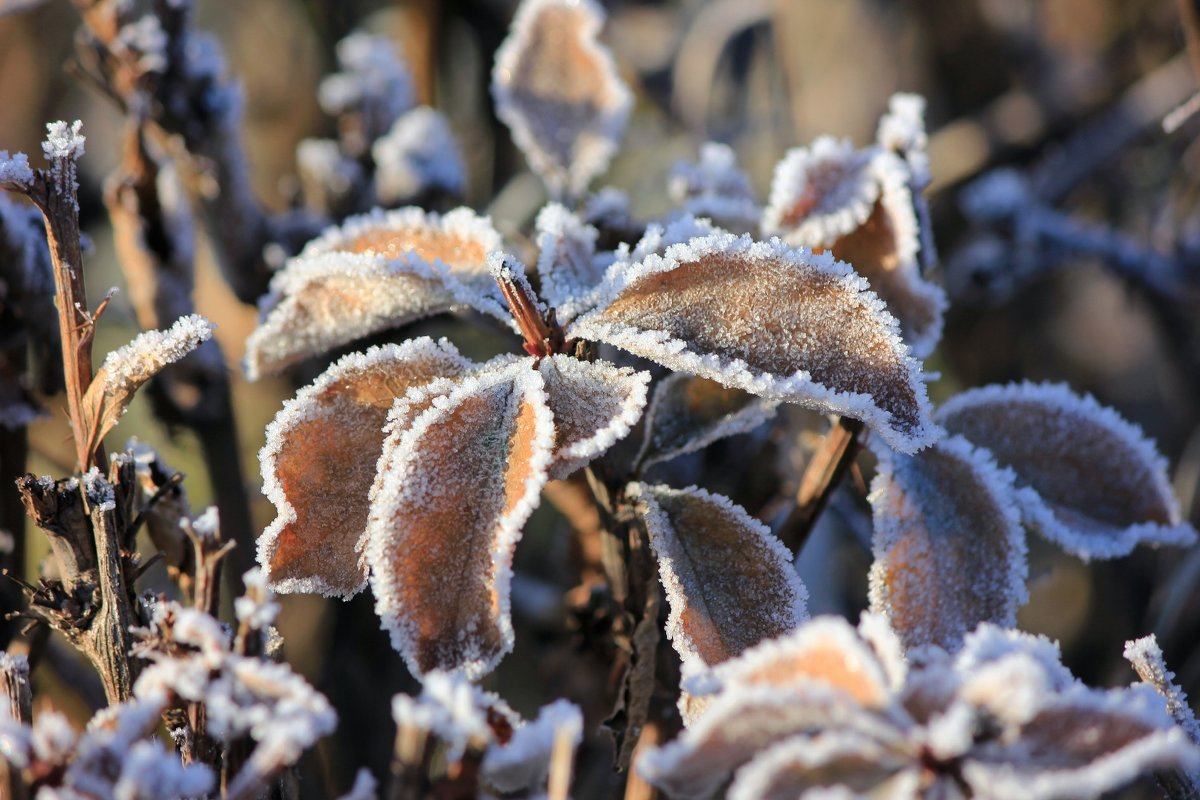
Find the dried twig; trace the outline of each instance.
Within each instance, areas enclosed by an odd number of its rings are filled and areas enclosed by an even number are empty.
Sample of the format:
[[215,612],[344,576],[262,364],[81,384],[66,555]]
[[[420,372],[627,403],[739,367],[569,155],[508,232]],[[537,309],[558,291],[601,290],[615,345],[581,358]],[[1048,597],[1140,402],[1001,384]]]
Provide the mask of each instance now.
[[777,536],[795,553],[799,553],[803,548],[821,513],[853,462],[861,446],[861,437],[864,427],[862,422],[844,417],[839,417],[811,457],[801,480],[794,507],[777,532]]

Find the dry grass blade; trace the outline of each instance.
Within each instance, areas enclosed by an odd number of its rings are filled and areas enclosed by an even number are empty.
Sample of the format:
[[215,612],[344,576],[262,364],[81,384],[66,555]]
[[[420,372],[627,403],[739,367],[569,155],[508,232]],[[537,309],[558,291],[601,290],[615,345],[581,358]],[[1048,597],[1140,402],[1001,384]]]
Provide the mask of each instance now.
[[576,321],[570,335],[607,342],[678,371],[694,374],[777,401],[790,402],[863,420],[895,449],[910,453],[934,441],[939,431],[931,422],[920,366],[909,357],[894,319],[847,264],[790,248],[780,242],[756,243],[749,238],[715,233],[666,248],[664,256],[652,255],[612,275],[599,308]]
[[761,641],[789,632],[807,618],[806,606],[807,592],[793,569],[791,554],[763,525],[726,498],[695,488],[676,490],[663,486],[639,487],[636,494],[652,546],[658,558],[660,575],[671,609],[666,631],[683,662],[683,672],[698,671],[730,659]]
[[[487,673],[513,646],[513,632],[509,616],[512,551],[546,481],[554,439],[554,428],[540,374],[524,361],[464,380],[447,397],[437,399],[406,428],[394,430],[385,444],[370,510],[368,555],[378,614],[410,669],[418,675],[433,669],[460,670],[473,679]],[[408,402],[423,402],[419,392],[409,394]]]
[[1127,555],[1140,543],[1186,545],[1196,542],[1196,530],[1182,519],[1167,476],[1167,463],[1140,429],[1090,397],[1077,395],[1063,385],[1026,383],[983,387],[955,396],[939,412],[939,419],[948,430],[990,450],[1000,464],[1015,471],[1023,523],[1080,558],[1113,558]]
[[267,442],[260,454],[265,492],[280,513],[259,539],[257,557],[276,592],[311,592],[349,598],[365,586],[368,571],[358,561],[367,526],[368,497],[385,437],[384,424],[397,397],[434,380],[462,375],[474,366],[446,342],[422,338],[346,356],[288,402],[267,429]]
[[507,124],[533,170],[541,176],[554,195],[579,195],[591,180],[606,168],[624,129],[633,102],[629,91],[621,80],[609,52],[596,41],[604,18],[602,9],[592,0],[524,0],[512,23],[510,35],[498,51],[492,77],[492,89],[498,116]]
[[964,636],[985,621],[1009,628],[1015,624],[1017,608],[1027,599],[1025,584],[1027,573],[1025,536],[1013,503],[1012,477],[996,468],[984,451],[974,449],[965,440],[954,436],[913,457],[883,457],[870,497],[875,519],[874,554],[870,587],[871,609],[887,618],[907,649],[932,644],[952,652],[960,648]]

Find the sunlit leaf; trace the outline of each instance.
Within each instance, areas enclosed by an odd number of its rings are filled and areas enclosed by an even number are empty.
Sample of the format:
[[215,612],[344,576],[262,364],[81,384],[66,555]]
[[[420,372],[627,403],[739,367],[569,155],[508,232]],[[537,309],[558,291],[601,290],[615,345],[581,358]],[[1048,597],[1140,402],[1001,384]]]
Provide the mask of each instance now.
[[465,208],[440,216],[411,207],[384,213],[379,211],[353,218],[310,243],[272,279],[271,291],[262,301],[263,317],[246,342],[246,371],[251,378],[276,372],[295,362],[375,332],[466,304],[508,322],[509,316],[487,269],[487,255],[501,247],[501,240],[488,220]]
[[898,93],[889,98],[888,111],[881,117],[877,131],[876,140],[878,145],[901,156],[908,167],[908,184],[918,225],[920,241],[919,258],[922,273],[927,274],[938,263],[938,256],[934,240],[928,205],[924,197],[924,192],[932,181],[927,150],[928,144],[925,121],[925,100],[922,96],[906,93]]
[[643,467],[700,449],[720,439],[751,431],[774,417],[776,404],[737,389],[729,388],[709,379],[673,372],[657,383],[647,412],[645,440],[637,462]]
[[[487,673],[512,648],[513,634],[509,613],[512,551],[547,479],[555,434],[541,375],[524,359],[461,379],[449,396],[438,397],[407,426],[393,426],[381,454],[379,475],[372,490],[367,553],[378,615],[412,672],[419,675],[433,669],[460,670],[473,679]],[[399,405],[426,402],[419,391],[410,393]]]
[[961,645],[963,636],[985,621],[1009,628],[1014,625],[1017,608],[1025,601],[1027,569],[1025,538],[1013,502],[1012,477],[999,470],[984,451],[977,450],[960,437],[951,437],[912,457],[883,454],[870,498],[874,511],[875,531],[870,589],[871,609],[887,617],[907,649],[932,644],[953,652]]
[[358,551],[367,527],[368,498],[384,440],[384,423],[397,397],[437,379],[463,375],[473,367],[446,339],[436,342],[425,337],[345,356],[287,402],[266,431],[266,444],[260,453],[264,492],[275,505],[279,514],[258,540],[258,559],[277,592],[313,592],[347,598],[364,588],[367,577],[366,565],[360,565]]
[[761,641],[794,630],[806,617],[807,592],[793,569],[791,552],[761,523],[727,498],[693,487],[679,491],[665,486],[639,486],[633,494],[643,505],[639,512],[649,533],[650,542],[658,559],[660,576],[671,610],[667,623],[667,634],[683,661],[685,672],[712,666],[733,657]]
[[764,232],[778,234],[790,243],[817,251],[829,250],[837,258],[849,263],[887,304],[890,312],[900,321],[903,337],[918,358],[930,354],[940,338],[946,298],[942,289],[922,279],[918,256],[922,243],[911,169],[902,156],[877,148],[855,151],[849,143],[821,137],[810,148],[793,149],[776,170],[771,203],[764,217]]
[[605,16],[600,6],[592,0],[524,0],[514,17],[509,35],[497,52],[492,77],[492,91],[498,115],[511,130],[514,142],[522,149],[532,169],[541,176],[553,193],[578,195],[608,165],[624,129],[633,102],[629,91],[621,80],[609,52],[596,40]]
[[946,428],[991,451],[998,462],[1016,472],[1022,522],[1080,558],[1113,558],[1128,554],[1138,543],[1188,545],[1196,541],[1196,530],[1182,519],[1168,479],[1166,462],[1142,431],[1090,396],[1073,394],[1064,384],[1021,384],[986,386],[954,396],[938,413]]
[[535,222],[536,240],[539,251],[537,270],[540,280],[541,296],[556,310],[558,322],[564,325],[588,307],[590,298],[604,274],[603,264],[596,258],[598,231],[593,226],[585,224],[579,217],[560,204],[551,203],[540,211]]
[[145,331],[123,347],[109,353],[82,398],[81,407],[82,422],[87,426],[87,439],[93,449],[117,423],[124,414],[138,389],[168,365],[181,359],[211,337],[214,326],[199,314],[179,318],[167,331]]
[[599,307],[576,321],[570,335],[607,342],[680,372],[691,373],[771,399],[862,419],[897,450],[912,452],[936,439],[939,430],[931,423],[920,364],[909,358],[893,318],[850,267],[827,256],[814,256],[777,242],[755,243],[749,237],[715,234],[668,247],[663,256],[651,255],[627,268],[610,271]]
[[562,478],[591,461],[629,433],[640,417],[645,406],[650,373],[634,371],[630,368],[618,368],[604,361],[588,362],[559,354],[541,360],[539,369],[544,379],[548,405],[553,414],[556,437],[554,455],[550,470],[551,478]]

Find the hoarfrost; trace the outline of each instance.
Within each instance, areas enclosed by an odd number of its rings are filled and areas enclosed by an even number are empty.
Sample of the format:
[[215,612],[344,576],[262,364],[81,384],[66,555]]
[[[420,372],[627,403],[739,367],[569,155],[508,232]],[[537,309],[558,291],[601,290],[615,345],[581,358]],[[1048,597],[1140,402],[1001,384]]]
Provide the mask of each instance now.
[[488,219],[462,207],[441,216],[412,207],[389,212],[377,211],[350,219],[311,242],[272,279],[270,293],[261,300],[262,318],[246,342],[246,372],[251,379],[276,372],[297,361],[373,333],[467,304],[508,323],[511,319],[486,268],[488,254],[500,248],[501,240]]
[[27,154],[19,152],[15,153],[10,157],[8,150],[0,150],[0,184],[9,184],[19,187],[29,187],[32,183],[34,174],[29,165]]
[[629,433],[640,417],[645,406],[650,376],[648,372],[616,367],[604,361],[585,362],[566,355],[557,354],[541,360],[539,368],[543,378],[549,408],[553,415],[555,432],[555,448],[550,470],[550,478],[563,478],[600,455]]
[[62,160],[75,161],[84,155],[86,139],[82,134],[82,121],[77,120],[69,125],[64,121],[58,121],[47,124],[47,135],[42,147],[45,158],[49,161]]
[[962,637],[985,621],[1011,628],[1015,623],[1017,608],[1027,600],[1025,584],[1028,570],[1025,536],[1013,503],[1012,475],[998,469],[985,451],[977,450],[961,437],[951,437],[912,457],[880,453],[880,465],[869,496],[874,512],[874,562],[870,575],[871,609],[887,618],[907,649],[933,644],[951,652],[960,648]]
[[493,744],[487,751],[481,766],[484,780],[502,793],[540,788],[546,779],[557,738],[565,735],[573,750],[582,740],[583,718],[580,709],[569,701],[559,700],[541,708],[536,719],[515,729],[510,742],[504,745]]
[[553,194],[581,195],[591,180],[604,170],[614,153],[632,107],[632,96],[620,78],[609,52],[596,40],[604,19],[603,9],[592,0],[523,0],[512,22],[509,35],[497,52],[492,77],[492,92],[498,115],[511,130],[514,142],[524,153],[532,169],[541,176]]
[[379,202],[390,205],[411,200],[428,191],[437,190],[459,197],[465,190],[466,176],[463,158],[448,121],[443,114],[432,108],[422,106],[413,109],[398,118],[387,133],[374,142],[371,153],[376,166],[375,187]]
[[807,592],[793,569],[791,552],[770,533],[769,529],[727,498],[693,487],[682,490],[633,484],[627,494],[640,502],[639,514],[647,527],[670,609],[665,631],[683,661],[684,674],[700,672],[735,656],[763,640],[789,632],[807,618]]
[[1016,472],[1017,498],[1023,522],[1041,535],[1083,559],[1126,556],[1138,543],[1188,545],[1196,542],[1196,530],[1182,519],[1167,476],[1166,462],[1142,431],[1088,395],[1076,395],[1063,384],[1024,384],[991,385],[956,395],[939,410],[938,418],[949,430],[992,452],[998,462]]
[[555,310],[559,324],[565,324],[590,306],[590,298],[604,274],[596,255],[597,229],[584,223],[577,215],[558,203],[550,203],[540,211],[535,221],[536,243],[539,249],[537,268],[542,295]]
[[1200,745],[1200,725],[1188,701],[1187,695],[1175,681],[1175,673],[1168,669],[1161,649],[1154,634],[1142,638],[1126,642],[1123,655],[1131,664],[1143,682],[1150,686],[1163,697],[1167,711],[1192,742]]
[[738,167],[733,149],[721,143],[709,142],[701,146],[698,163],[677,162],[668,176],[668,196],[686,212],[698,217],[709,217],[726,227],[739,228],[756,226],[762,212],[755,200],[748,176]]
[[845,263],[788,247],[777,240],[761,243],[728,234],[714,234],[667,247],[664,256],[652,255],[626,268],[616,264],[602,288],[599,307],[576,321],[569,333],[582,338],[606,342],[681,372],[695,374],[763,397],[864,420],[898,451],[913,452],[937,439],[939,431],[932,423],[920,365],[912,359],[883,303]]
[[[409,426],[395,428],[384,443],[379,473],[371,493],[367,554],[378,615],[412,672],[418,676],[434,669],[461,670],[471,679],[487,673],[512,648],[513,634],[509,614],[512,552],[547,478],[556,433],[540,373],[523,361],[461,380],[448,396],[440,391]],[[421,402],[420,392],[410,392],[405,403]]]
[[279,513],[257,542],[258,560],[273,589],[282,592],[311,592],[347,598],[366,587],[367,568],[359,559],[365,545],[370,492],[385,437],[383,428],[391,408],[409,389],[424,386],[434,380],[463,375],[475,367],[447,341],[422,337],[397,345],[391,344],[342,357],[286,404],[266,430],[266,443],[259,455],[265,493]]

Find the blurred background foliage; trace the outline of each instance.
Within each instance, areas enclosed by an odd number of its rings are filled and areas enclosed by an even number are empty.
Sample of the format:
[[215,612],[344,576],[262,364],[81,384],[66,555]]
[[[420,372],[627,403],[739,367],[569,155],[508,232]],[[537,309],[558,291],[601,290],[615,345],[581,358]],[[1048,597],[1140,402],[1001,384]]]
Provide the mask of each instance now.
[[[955,199],[966,181],[1000,164],[1030,170],[1054,206],[1168,253],[1196,246],[1200,123],[1166,135],[1158,120],[1196,89],[1176,4],[1162,0],[839,0],[609,0],[605,36],[638,100],[625,140],[605,182],[627,191],[641,220],[668,210],[667,171],[709,139],[731,144],[764,201],[774,165],[787,149],[826,133],[868,143],[891,92],[913,90],[927,97],[935,236],[949,264],[968,233]],[[254,186],[268,208],[285,208],[296,192],[294,149],[302,137],[333,135],[333,123],[316,105],[316,83],[335,67],[334,44],[356,27],[390,36],[412,71],[419,98],[448,114],[468,165],[468,204],[487,211],[508,235],[525,231],[546,197],[494,115],[487,87],[492,59],[516,4],[511,0],[258,0],[242,3],[197,0],[197,27],[215,32],[245,93],[245,140]],[[953,299],[943,343],[926,368],[941,375],[930,391],[938,401],[968,386],[1022,379],[1067,381],[1142,425],[1169,458],[1186,517],[1200,523],[1200,344],[1164,326],[1145,296],[1094,261],[1073,260],[999,299],[980,282],[942,270]],[[1155,631],[1186,690],[1200,691],[1200,553],[1142,549],[1126,560],[1086,564],[1034,543],[1029,599],[1020,624],[1061,641],[1067,665],[1091,684],[1123,685],[1135,677],[1120,658],[1123,640]],[[36,154],[46,120],[83,118],[88,142],[81,168],[83,225],[94,246],[86,267],[92,308],[110,286],[122,286],[100,188],[118,158],[121,117],[107,100],[88,90],[68,70],[78,18],[72,5],[55,0],[0,19],[0,146]],[[367,595],[348,603],[287,596],[280,622],[289,660],[338,706],[343,735],[322,745],[304,770],[311,796],[334,796],[362,764],[382,773],[391,749],[390,695],[414,687],[379,628]],[[601,716],[587,696],[602,673],[582,668],[564,626],[561,602],[570,539],[563,516],[545,503],[530,523],[518,558],[517,649],[488,680],[522,713],[564,693]],[[820,420],[799,412],[771,428],[721,443],[705,454],[662,467],[675,486],[702,479],[765,517],[789,489]],[[275,511],[259,491],[257,455],[265,427],[303,376],[245,383],[239,362],[257,311],[235,300],[201,245],[196,307],[213,320],[234,380],[234,402],[255,525],[261,531]],[[871,475],[864,457],[865,477],[847,481],[798,561],[814,611],[856,615],[865,606],[870,530],[862,488]],[[192,506],[201,508],[213,498],[191,433],[163,429],[141,398],[110,439],[110,451],[135,434],[185,474]],[[67,647],[54,645],[36,678],[39,699],[86,719],[97,693]],[[30,427],[30,472],[67,475],[73,458],[60,400],[49,399],[52,415]],[[507,346],[450,318],[404,328],[392,338],[447,334],[475,357]],[[609,755],[597,735],[582,752],[576,796],[607,796]],[[135,334],[133,312],[119,294],[97,335],[97,357]],[[28,575],[44,555],[42,538],[29,530]],[[165,576],[151,570],[143,588],[165,591]]]

